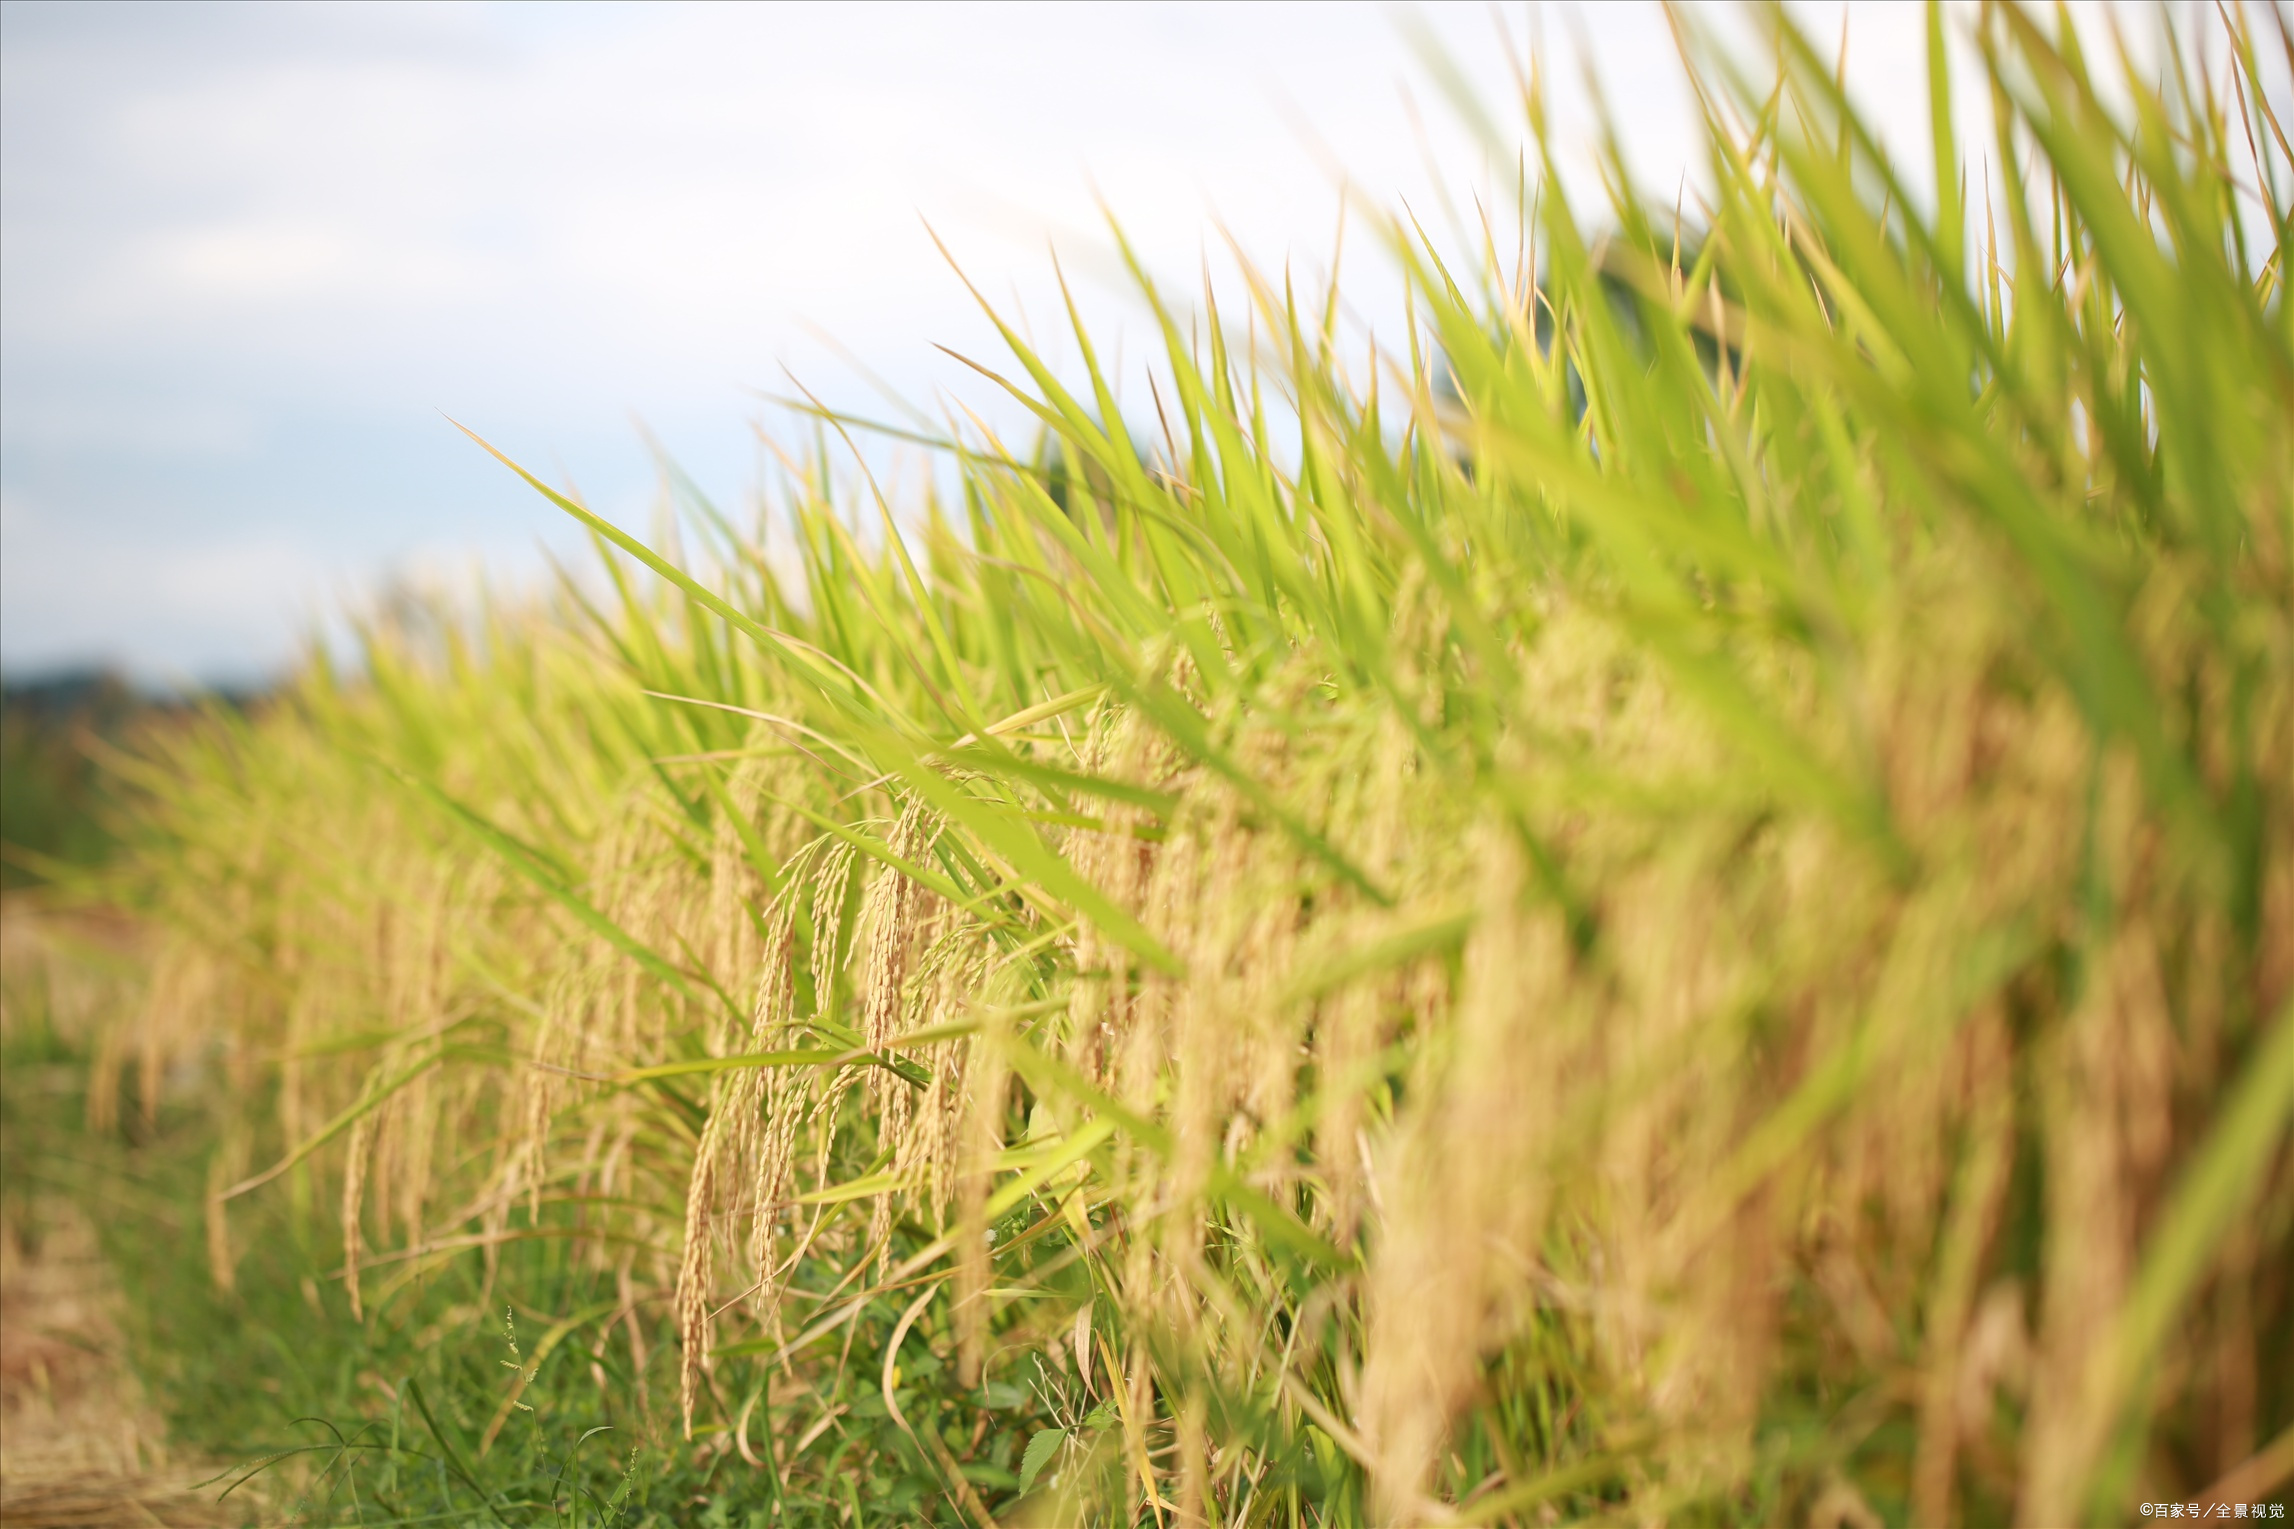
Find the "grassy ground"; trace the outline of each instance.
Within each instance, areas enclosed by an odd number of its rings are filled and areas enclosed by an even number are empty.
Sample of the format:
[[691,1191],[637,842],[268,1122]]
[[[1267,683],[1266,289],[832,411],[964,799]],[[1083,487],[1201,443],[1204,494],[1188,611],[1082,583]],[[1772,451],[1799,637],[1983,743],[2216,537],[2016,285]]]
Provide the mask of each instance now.
[[[1921,200],[1839,99],[1830,58],[1766,12],[1780,85],[1685,49],[1711,118],[1713,202],[1689,224],[1608,162],[1609,207],[1570,208],[1554,175],[1470,258],[1389,226],[1423,324],[1365,368],[1328,295],[1268,280],[1187,306],[1141,282],[1162,336],[1149,417],[1128,424],[1096,362],[1063,379],[1009,331],[1011,388],[1042,426],[1024,450],[951,424],[957,497],[890,506],[830,450],[856,422],[823,418],[751,527],[686,494],[685,545],[650,546],[529,478],[597,538],[600,576],[533,608],[395,612],[350,674],[315,665],[268,709],[162,739],[120,779],[139,794],[107,892],[151,937],[134,1018],[86,1041],[87,1126],[151,1209],[114,1229],[148,1370],[185,1440],[213,1449],[295,1445],[275,1489],[339,1523],[2133,1522],[2144,1502],[2268,1494],[2294,1465],[2294,1153],[2294,320],[2282,284],[2294,159],[2277,115],[2294,63],[2283,11],[2192,22],[2161,75],[2128,68],[2003,7],[1982,15],[1983,77],[1929,67],[1939,122],[1968,87],[1997,103],[1996,192]],[[1935,184],[1969,185],[1948,131],[1933,144]]]

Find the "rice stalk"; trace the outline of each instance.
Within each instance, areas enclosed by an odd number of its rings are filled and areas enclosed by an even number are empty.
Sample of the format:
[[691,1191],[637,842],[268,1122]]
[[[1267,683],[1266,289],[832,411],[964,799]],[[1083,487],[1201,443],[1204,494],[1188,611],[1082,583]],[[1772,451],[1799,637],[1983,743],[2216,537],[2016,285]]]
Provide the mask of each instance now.
[[[2282,270],[2294,161],[2274,112],[2289,83],[2250,12],[2180,24],[2161,84],[2017,9],[1977,21],[2001,196],[1966,191],[1936,16],[1932,211],[1841,95],[1833,63],[1780,12],[1756,12],[1780,74],[1749,77],[1679,20],[1711,143],[1711,207],[1687,236],[1606,151],[1607,208],[1572,208],[1547,141],[1521,231],[1535,258],[1467,266],[1400,220],[1387,230],[1420,326],[1359,378],[1340,360],[1337,308],[1254,273],[1242,333],[1139,279],[1158,329],[1156,445],[1137,446],[1081,328],[1082,375],[1062,379],[1001,316],[1007,385],[1044,431],[1034,452],[951,426],[961,500],[890,508],[839,479],[822,436],[755,531],[693,506],[711,553],[655,549],[531,480],[596,535],[609,601],[571,581],[541,606],[405,612],[370,633],[358,678],[315,667],[270,715],[178,744],[149,774],[135,893],[180,941],[136,1036],[142,1076],[204,1044],[273,1082],[244,1124],[291,1195],[337,1179],[345,1282],[389,1243],[577,1222],[573,1254],[613,1281],[642,1387],[645,1299],[668,1298],[688,1437],[768,1441],[777,1490],[808,1479],[806,1394],[879,1367],[850,1345],[898,1315],[879,1388],[911,1462],[997,1516],[1265,1524],[1635,1518],[2077,1522],[2200,1491],[2288,1424],[2294,1088],[2294,344]],[[1030,1488],[934,1420],[1036,1373]]]

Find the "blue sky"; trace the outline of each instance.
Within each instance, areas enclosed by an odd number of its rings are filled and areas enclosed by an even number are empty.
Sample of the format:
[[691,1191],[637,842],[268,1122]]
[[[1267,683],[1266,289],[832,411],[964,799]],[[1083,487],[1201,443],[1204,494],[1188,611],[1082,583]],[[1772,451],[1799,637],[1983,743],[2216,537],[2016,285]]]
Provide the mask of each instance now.
[[[1221,251],[1220,226],[1257,262],[1325,264],[1345,173],[1365,205],[1439,211],[1503,182],[1412,57],[1406,27],[1436,35],[1490,98],[1504,100],[1529,13],[1484,7],[1260,6],[7,5],[0,7],[0,663],[14,676],[72,664],[118,663],[147,681],[248,681],[278,671],[306,636],[394,576],[535,578],[544,548],[576,545],[553,512],[452,430],[452,415],[624,522],[644,523],[654,490],[640,419],[710,492],[736,504],[759,478],[758,424],[785,429],[758,393],[788,391],[787,369],[831,402],[882,410],[848,356],[928,408],[954,397],[1009,423],[1015,417],[934,345],[990,357],[994,338],[926,231],[935,228],[980,287],[1046,332],[1055,316],[1054,246],[1103,334],[1142,333],[1137,309],[1114,281],[1095,206],[1104,197],[1158,270],[1183,283]],[[1568,137],[1591,138],[1569,48],[1582,43],[1600,68],[1639,169],[1670,187],[1693,163],[1695,140],[1664,20],[1654,7],[1613,5],[1542,13]],[[1923,132],[1917,8],[1860,7],[1851,25],[1852,72],[1886,124]],[[1348,259],[1362,321],[1390,333],[1401,321],[1358,221]]]

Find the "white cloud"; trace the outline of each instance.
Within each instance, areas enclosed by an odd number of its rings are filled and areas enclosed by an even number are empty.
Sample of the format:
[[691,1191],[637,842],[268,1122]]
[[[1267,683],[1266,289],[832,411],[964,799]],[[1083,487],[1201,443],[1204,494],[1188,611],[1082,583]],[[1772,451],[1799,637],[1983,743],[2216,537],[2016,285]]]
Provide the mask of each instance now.
[[481,286],[481,264],[450,249],[416,245],[393,248],[354,228],[278,218],[167,231],[150,241],[130,275],[131,289],[149,295],[162,309],[187,304],[224,304],[275,311],[279,306],[325,300],[373,303],[378,297],[390,304],[449,302],[476,294]]

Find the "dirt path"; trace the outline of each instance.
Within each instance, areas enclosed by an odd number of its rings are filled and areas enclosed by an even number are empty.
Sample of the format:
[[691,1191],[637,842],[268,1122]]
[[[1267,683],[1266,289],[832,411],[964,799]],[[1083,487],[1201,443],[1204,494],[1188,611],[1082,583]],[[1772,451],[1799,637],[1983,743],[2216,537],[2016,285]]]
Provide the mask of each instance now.
[[245,1523],[248,1516],[218,1509],[215,1488],[196,1494],[190,1484],[210,1473],[170,1457],[161,1430],[127,1364],[112,1307],[117,1298],[88,1217],[64,1200],[45,1199],[35,1208],[40,1234],[33,1246],[12,1219],[0,1227],[0,1526],[202,1526]]
[[[137,1385],[118,1320],[120,1294],[102,1255],[98,1230],[76,1198],[48,1186],[39,1159],[54,1145],[40,1125],[53,1101],[76,1100],[86,1083],[78,1068],[35,1059],[43,1048],[11,1045],[7,1074],[6,1194],[0,1194],[0,1526],[202,1526],[246,1522],[252,1510],[228,1515],[214,1505],[215,1490],[195,1495],[189,1485],[210,1473],[168,1452],[161,1424]],[[127,999],[135,952],[133,929],[115,916],[45,914],[31,897],[13,894],[0,901],[0,1035],[48,1030],[84,1053],[95,1030]]]

